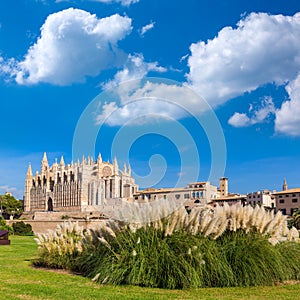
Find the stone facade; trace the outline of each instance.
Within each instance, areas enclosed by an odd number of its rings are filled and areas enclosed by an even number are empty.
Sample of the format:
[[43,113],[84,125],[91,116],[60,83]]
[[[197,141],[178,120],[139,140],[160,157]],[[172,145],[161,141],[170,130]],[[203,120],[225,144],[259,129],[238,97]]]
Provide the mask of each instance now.
[[294,212],[295,211],[300,209],[300,188],[295,188],[293,189],[287,189],[273,194],[275,198],[276,204],[276,211],[280,211],[285,215],[291,216]]
[[247,202],[245,202],[249,205],[255,206],[256,205],[261,205],[267,208],[271,208],[274,209],[276,204],[275,201],[275,197],[270,190],[261,190],[263,191],[259,191],[250,193],[247,194]]
[[219,193],[217,187],[210,184],[210,182],[195,182],[189,184],[184,188],[161,188],[157,189],[153,188],[146,189],[135,194],[134,195],[134,199],[139,202],[152,201],[163,199],[168,201],[179,202],[190,208],[201,206],[203,207],[213,199],[217,198]]
[[44,153],[41,166],[41,170],[33,176],[30,164],[26,176],[25,186],[24,207],[25,212],[51,211],[64,212],[62,211],[83,212],[99,211],[100,208],[107,205],[112,206],[116,203],[122,200],[131,200],[133,195],[139,189],[131,175],[131,171],[130,166],[124,165],[123,171],[119,170],[116,158],[115,158],[113,164],[103,162],[100,154],[95,162],[91,157],[83,158],[81,162],[74,163],[66,165],[62,156],[60,163],[55,162],[52,166],[49,166],[46,153]]

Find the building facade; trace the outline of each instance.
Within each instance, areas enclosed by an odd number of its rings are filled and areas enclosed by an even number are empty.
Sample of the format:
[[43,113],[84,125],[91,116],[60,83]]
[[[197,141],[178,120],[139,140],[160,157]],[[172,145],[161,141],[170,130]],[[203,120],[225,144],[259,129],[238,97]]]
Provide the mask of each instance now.
[[107,204],[111,204],[122,199],[132,199],[133,194],[139,189],[131,175],[131,171],[130,166],[124,165],[123,171],[119,170],[116,157],[112,165],[108,162],[103,162],[100,153],[96,161],[89,157],[87,159],[83,158],[81,162],[74,163],[66,165],[62,156],[60,163],[55,162],[53,165],[49,166],[46,153],[44,153],[41,166],[41,170],[33,176],[30,164],[26,176],[24,202],[24,212],[52,211],[56,211],[60,212],[64,211],[79,212],[97,211],[97,208]]
[[151,188],[140,191],[134,195],[134,200],[139,202],[152,201],[163,199],[169,201],[180,202],[184,204],[188,208],[192,208],[196,206],[204,206],[208,203],[213,199],[217,198],[219,194],[217,187],[210,184],[210,182],[195,182],[187,185],[187,187],[181,188],[157,188],[159,189]]
[[247,194],[247,198],[246,203],[249,205],[255,206],[256,205],[260,205],[265,207],[274,209],[276,205],[275,197],[270,190],[261,190],[263,191],[259,191],[250,193]]
[[293,189],[287,189],[273,194],[275,198],[276,206],[276,211],[280,211],[285,215],[292,216],[293,212],[299,209],[300,209],[300,188],[295,188]]

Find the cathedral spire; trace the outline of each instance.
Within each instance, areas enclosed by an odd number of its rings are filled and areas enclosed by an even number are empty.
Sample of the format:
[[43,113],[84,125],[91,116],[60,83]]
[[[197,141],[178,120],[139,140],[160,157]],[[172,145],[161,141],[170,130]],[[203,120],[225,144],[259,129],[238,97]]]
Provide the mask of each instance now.
[[99,162],[97,163],[102,162],[102,157],[100,153],[99,152],[97,160]]
[[65,164],[63,155],[62,154],[60,162],[60,166],[64,166]]
[[283,191],[286,191],[288,188],[287,181],[286,183],[286,178],[284,178],[283,187]]
[[46,173],[47,169],[48,171],[49,166],[47,157],[46,152],[44,152],[41,166],[41,173]]
[[129,162],[128,165],[128,173],[131,177],[131,168]]
[[27,179],[31,179],[32,177],[32,171],[31,164],[29,163],[27,172],[26,177]]
[[126,172],[127,174],[127,167],[125,162],[124,165],[123,171],[125,175]]
[[116,157],[114,157],[113,165],[114,167],[114,173],[117,174],[118,174],[118,163]]
[[48,161],[46,152],[44,152],[42,162],[47,163],[48,165]]

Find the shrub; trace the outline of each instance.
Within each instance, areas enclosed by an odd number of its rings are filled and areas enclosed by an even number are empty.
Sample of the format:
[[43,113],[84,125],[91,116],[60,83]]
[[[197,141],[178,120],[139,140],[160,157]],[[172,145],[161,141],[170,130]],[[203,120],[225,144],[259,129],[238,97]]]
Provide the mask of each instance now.
[[22,221],[14,223],[12,225],[14,233],[14,234],[19,235],[27,236],[30,235],[34,235],[33,231],[32,230],[32,226],[30,224],[26,224]]

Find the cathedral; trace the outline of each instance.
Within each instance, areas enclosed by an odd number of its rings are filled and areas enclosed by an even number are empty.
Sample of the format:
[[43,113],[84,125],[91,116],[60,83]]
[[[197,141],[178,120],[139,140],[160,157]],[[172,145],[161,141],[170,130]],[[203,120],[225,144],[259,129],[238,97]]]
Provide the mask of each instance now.
[[50,166],[45,152],[44,154],[41,165],[41,170],[34,175],[32,173],[31,165],[29,164],[26,176],[25,187],[24,208],[25,212],[57,211],[58,212],[80,212],[97,211],[97,208],[114,203],[114,201],[126,200],[130,200],[137,191],[138,187],[131,175],[131,168],[125,164],[123,170],[119,170],[117,159],[115,158],[112,164],[108,162],[103,162],[100,154],[95,162],[91,157],[86,158],[83,157],[81,162],[66,164],[62,156],[59,164],[56,162]]

